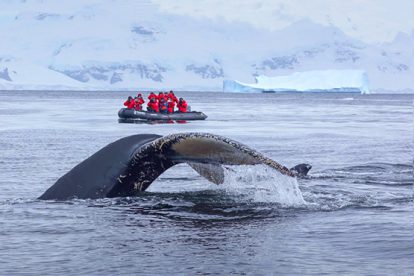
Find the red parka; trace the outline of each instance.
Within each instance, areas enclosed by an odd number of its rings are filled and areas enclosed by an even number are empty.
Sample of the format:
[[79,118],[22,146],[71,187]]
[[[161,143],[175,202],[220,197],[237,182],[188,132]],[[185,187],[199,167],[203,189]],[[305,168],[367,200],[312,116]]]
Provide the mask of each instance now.
[[168,113],[173,113],[174,111],[175,106],[175,102],[171,100],[168,102]]
[[138,97],[138,103],[136,100],[136,102],[141,105],[146,102],[144,100],[142,97]]
[[135,110],[142,110],[142,105],[145,101],[141,98],[138,98],[136,102],[135,100],[135,106],[134,104]]
[[163,93],[164,94],[159,93],[161,94],[158,94],[157,98],[159,102],[160,101],[162,100],[167,101],[168,99],[168,95]]
[[149,101],[150,100],[153,98],[158,99],[158,96],[154,93],[152,91],[148,97]]
[[157,112],[158,114],[159,110],[158,103],[157,101],[151,102],[153,101],[149,101],[147,105],[147,107],[153,111]]
[[174,94],[170,92],[168,95],[168,97],[170,100],[176,102],[174,103],[178,103],[178,99],[177,98]]
[[134,108],[135,104],[135,103],[134,99],[130,100],[130,101],[128,100],[124,102],[124,106],[125,106],[129,109],[130,109]]
[[184,113],[187,112],[187,106],[188,106],[186,101],[184,100],[181,101],[180,100],[177,106],[179,111]]

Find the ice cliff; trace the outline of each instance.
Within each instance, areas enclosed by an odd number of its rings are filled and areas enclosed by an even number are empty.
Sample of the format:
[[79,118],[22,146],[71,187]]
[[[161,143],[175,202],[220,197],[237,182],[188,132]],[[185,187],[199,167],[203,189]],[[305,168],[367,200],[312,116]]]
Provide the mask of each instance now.
[[366,72],[362,70],[319,70],[317,71],[296,72],[290,75],[271,77],[261,75],[256,77],[256,83],[252,84],[248,84],[233,80],[225,80],[223,83],[223,92],[284,92],[288,91],[299,92],[359,92],[363,94],[368,94],[369,92],[368,78]]

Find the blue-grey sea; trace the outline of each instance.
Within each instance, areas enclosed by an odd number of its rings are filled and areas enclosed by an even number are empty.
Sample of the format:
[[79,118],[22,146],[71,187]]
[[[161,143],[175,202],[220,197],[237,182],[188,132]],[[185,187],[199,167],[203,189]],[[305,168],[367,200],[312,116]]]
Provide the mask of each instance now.
[[[183,123],[125,124],[118,123],[117,112],[130,92],[114,92],[0,91],[0,275],[231,275],[414,275],[413,144],[413,95],[374,94],[370,95],[311,93],[239,94],[191,92],[175,92],[187,99],[193,110],[202,111],[208,115],[207,120]],[[36,199],[61,176],[96,151],[119,138],[140,133],[169,134],[179,132],[207,132],[229,137],[259,151],[287,167],[306,162],[313,166],[308,178],[288,182],[260,166],[239,167],[229,174],[224,184],[218,186],[207,181],[185,164],[171,168],[152,184],[148,190],[137,197],[93,200],[43,201]],[[295,196],[286,192],[289,185],[300,188],[300,194]]]

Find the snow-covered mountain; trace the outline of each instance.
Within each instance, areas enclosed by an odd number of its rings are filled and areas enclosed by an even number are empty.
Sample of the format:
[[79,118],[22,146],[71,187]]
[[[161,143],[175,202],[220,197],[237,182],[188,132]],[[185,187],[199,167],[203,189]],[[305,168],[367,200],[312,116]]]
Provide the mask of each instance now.
[[197,19],[189,16],[170,14],[160,10],[158,6],[150,2],[126,0],[120,1],[59,1],[49,0],[27,1],[0,1],[0,89],[154,89],[221,90],[224,79],[235,79],[249,83],[258,75],[274,76],[291,74],[298,71],[344,69],[366,70],[372,90],[383,89],[395,91],[414,88],[414,33],[397,35],[393,42],[380,45],[370,45],[347,36],[336,27],[319,25],[307,20],[301,20],[282,30],[272,31],[256,28],[246,23],[233,23],[222,20]]

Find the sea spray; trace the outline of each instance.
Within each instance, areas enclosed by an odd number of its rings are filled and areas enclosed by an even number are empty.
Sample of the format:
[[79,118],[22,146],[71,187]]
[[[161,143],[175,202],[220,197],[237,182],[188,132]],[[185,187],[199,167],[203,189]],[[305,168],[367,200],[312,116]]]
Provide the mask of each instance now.
[[273,202],[288,206],[296,206],[306,204],[297,182],[296,178],[291,177],[284,175],[273,169],[263,165],[256,165],[254,166],[226,166],[224,174],[225,175],[224,184],[219,186],[227,191],[227,193],[245,197],[245,198],[254,202]]

